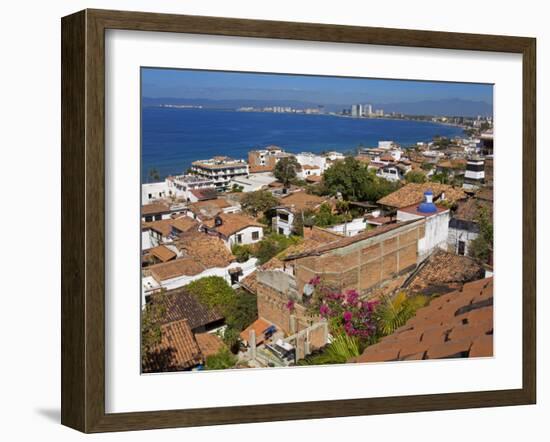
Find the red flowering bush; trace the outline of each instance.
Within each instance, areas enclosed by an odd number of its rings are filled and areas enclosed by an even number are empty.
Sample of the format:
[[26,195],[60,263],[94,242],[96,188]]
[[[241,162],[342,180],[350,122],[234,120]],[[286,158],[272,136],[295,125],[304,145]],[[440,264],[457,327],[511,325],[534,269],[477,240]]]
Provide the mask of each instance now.
[[362,339],[368,339],[372,337],[376,334],[376,322],[374,313],[376,302],[360,300],[357,290],[348,290],[344,292],[338,291],[322,285],[319,277],[316,277],[308,282],[316,288],[309,307],[309,312],[313,315],[318,315],[327,319],[332,334],[344,333],[352,337],[356,337]]

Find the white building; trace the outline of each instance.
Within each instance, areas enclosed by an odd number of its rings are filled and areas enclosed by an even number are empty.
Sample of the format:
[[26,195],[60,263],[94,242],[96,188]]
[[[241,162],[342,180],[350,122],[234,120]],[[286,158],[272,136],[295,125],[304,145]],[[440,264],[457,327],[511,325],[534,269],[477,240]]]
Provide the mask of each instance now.
[[148,204],[160,199],[163,199],[169,196],[169,190],[166,180],[161,182],[149,183],[144,183],[141,187],[142,191],[142,195],[141,200],[142,204]]
[[433,202],[433,194],[431,190],[424,192],[424,202],[407,207],[398,209],[396,218],[398,222],[416,220],[424,218],[426,221],[424,238],[419,238],[418,247],[418,251],[419,263],[427,257],[437,248],[447,250],[447,246],[449,231],[450,210],[436,206]]
[[389,181],[400,181],[404,179],[404,175],[398,167],[394,165],[387,165],[382,167],[378,168],[376,175]]
[[182,198],[188,201],[193,201],[192,191],[208,189],[214,189],[216,188],[214,180],[200,176],[187,174],[188,175],[182,175],[166,178],[169,193]]
[[355,104],[351,106],[351,116],[354,117],[361,117],[363,114],[363,106],[360,104]]
[[477,157],[472,157],[474,158],[468,159],[464,176],[463,188],[469,190],[473,190],[477,189],[483,185],[485,174],[484,159]]
[[327,230],[346,236],[354,236],[368,229],[368,224],[366,218],[362,217],[361,218],[357,218],[345,223],[340,224],[332,226],[327,228]]
[[229,188],[229,184],[235,177],[249,176],[249,167],[247,162],[243,160],[236,160],[223,156],[219,156],[206,160],[193,161],[191,169],[194,174],[213,181],[215,186],[221,191],[228,190]]
[[309,177],[314,176],[320,176],[322,175],[322,171],[320,167],[319,166],[303,165],[301,168],[301,170],[297,172],[297,177],[300,179],[305,180]]
[[327,157],[319,155],[314,154],[309,152],[303,152],[296,155],[296,158],[298,162],[302,167],[306,166],[319,167],[321,175],[329,167],[327,161]]
[[241,214],[229,214],[221,213],[213,219],[203,222],[203,228],[209,233],[217,236],[224,241],[225,245],[230,249],[235,245],[247,245],[256,243],[262,240],[264,235],[264,226],[248,216]]
[[251,192],[255,191],[260,190],[265,187],[277,180],[271,172],[264,173],[258,173],[252,174],[247,177],[236,177],[231,180],[229,184],[229,188],[232,189],[234,185],[241,187],[243,192]]
[[345,159],[345,155],[343,153],[334,151],[332,151],[325,153],[324,156],[331,161],[334,161],[341,160]]

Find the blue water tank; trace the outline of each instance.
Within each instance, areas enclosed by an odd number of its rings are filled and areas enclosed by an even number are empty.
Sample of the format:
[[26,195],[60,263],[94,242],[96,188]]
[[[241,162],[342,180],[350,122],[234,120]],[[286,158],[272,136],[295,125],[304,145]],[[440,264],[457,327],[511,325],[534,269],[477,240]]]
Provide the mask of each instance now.
[[423,202],[417,207],[418,212],[429,214],[430,213],[435,213],[437,212],[437,208],[435,204],[433,202],[433,193],[431,190],[427,190],[424,194],[424,202]]

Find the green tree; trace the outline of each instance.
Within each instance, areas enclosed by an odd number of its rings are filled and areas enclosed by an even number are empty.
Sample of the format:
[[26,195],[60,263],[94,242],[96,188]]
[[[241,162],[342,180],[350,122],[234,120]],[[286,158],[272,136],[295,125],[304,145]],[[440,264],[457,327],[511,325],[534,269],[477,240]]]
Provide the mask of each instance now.
[[493,223],[488,209],[484,207],[480,207],[476,220],[479,227],[479,232],[478,237],[471,241],[470,241],[468,249],[470,256],[482,263],[489,263],[493,250]]
[[278,205],[278,199],[274,197],[271,192],[264,190],[257,190],[259,191],[250,192],[246,193],[241,200],[241,205],[243,210],[247,213],[255,217],[264,212]]
[[260,265],[265,263],[275,256],[283,251],[291,245],[296,244],[301,240],[298,236],[292,236],[288,237],[280,234],[273,233],[267,236],[255,245],[253,253],[255,257],[257,257]]
[[418,171],[411,170],[405,175],[405,179],[407,183],[425,183],[427,180],[425,173]]
[[297,175],[297,172],[301,170],[301,167],[296,158],[292,156],[288,156],[280,159],[277,163],[274,169],[274,176],[287,187],[289,186],[292,181],[296,179]]
[[430,179],[431,182],[436,182],[442,184],[450,184],[451,180],[447,172],[445,171],[444,171],[440,173],[433,174]]
[[218,309],[225,317],[226,313],[226,310],[231,303],[234,302],[236,296],[234,291],[224,278],[216,276],[210,276],[197,279],[186,286],[187,291],[197,297],[198,300],[205,305],[211,308]]
[[356,201],[376,201],[386,195],[394,191],[399,187],[399,183],[389,181],[377,176],[375,170],[369,170],[367,165],[352,157],[346,157],[343,161],[339,161],[330,168],[326,170],[323,177],[324,187],[328,193],[334,195],[341,194],[345,200]]
[[206,358],[206,370],[215,370],[226,369],[234,367],[237,363],[237,359],[228,349],[224,347],[217,353]]
[[238,244],[234,244],[231,250],[232,254],[236,257],[237,261],[237,262],[241,263],[246,262],[250,258],[251,252],[251,247],[248,245]]
[[238,330],[232,327],[228,326],[223,333],[223,340],[228,349],[234,354],[238,353],[239,349],[240,341],[240,334]]
[[235,300],[232,304],[228,306],[226,313],[226,322],[228,326],[240,332],[242,331],[258,318],[257,300],[256,296],[244,290],[241,289],[236,292]]

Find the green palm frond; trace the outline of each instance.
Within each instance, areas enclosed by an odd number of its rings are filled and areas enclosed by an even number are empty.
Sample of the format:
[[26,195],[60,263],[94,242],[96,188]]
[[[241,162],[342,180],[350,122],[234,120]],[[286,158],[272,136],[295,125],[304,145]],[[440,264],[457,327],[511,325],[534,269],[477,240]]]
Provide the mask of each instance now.
[[381,303],[377,309],[378,323],[379,332],[384,335],[388,335],[392,333],[397,329],[402,326],[412,317],[418,309],[426,305],[428,298],[422,295],[417,295],[409,297],[405,292],[400,292],[394,298],[386,297]]

